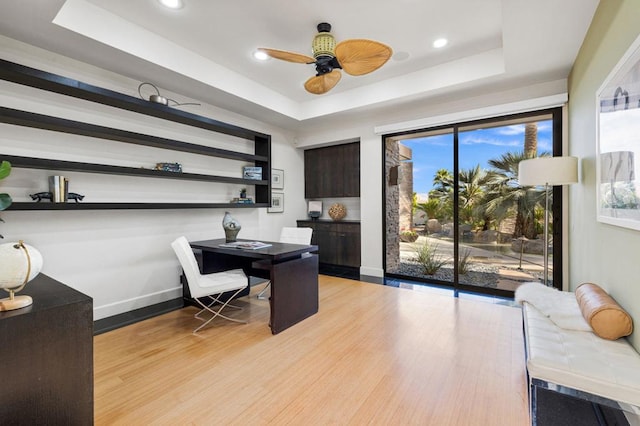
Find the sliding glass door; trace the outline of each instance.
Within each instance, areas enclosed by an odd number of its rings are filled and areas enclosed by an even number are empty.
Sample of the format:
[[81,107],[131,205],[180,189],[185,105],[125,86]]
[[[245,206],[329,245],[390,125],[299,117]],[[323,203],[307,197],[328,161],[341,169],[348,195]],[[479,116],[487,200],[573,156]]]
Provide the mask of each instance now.
[[[509,296],[524,281],[539,281],[543,275],[543,244],[544,194],[541,188],[521,187],[518,183],[518,164],[522,159],[557,154],[561,151],[561,109],[543,111],[385,136],[385,272],[387,277],[454,287],[455,289]],[[553,238],[548,240],[550,273],[555,287],[560,285],[560,236],[559,221],[560,195],[559,191],[551,205]]]

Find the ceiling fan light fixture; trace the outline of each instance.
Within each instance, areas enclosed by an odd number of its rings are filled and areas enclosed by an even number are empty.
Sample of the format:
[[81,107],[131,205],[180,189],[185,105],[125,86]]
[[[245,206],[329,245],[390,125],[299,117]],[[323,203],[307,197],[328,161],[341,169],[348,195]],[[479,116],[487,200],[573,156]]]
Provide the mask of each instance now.
[[171,9],[181,9],[185,6],[183,0],[158,0],[159,3],[164,6]]
[[312,42],[312,50],[314,58],[324,56],[335,57],[335,50],[336,42],[334,38],[330,33],[331,25],[327,23],[321,23],[317,25],[318,33],[314,38]]

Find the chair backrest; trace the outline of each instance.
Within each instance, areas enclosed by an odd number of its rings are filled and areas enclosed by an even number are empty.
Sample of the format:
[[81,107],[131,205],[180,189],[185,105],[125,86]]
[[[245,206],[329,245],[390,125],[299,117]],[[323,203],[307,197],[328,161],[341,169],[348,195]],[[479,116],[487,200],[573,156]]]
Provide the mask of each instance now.
[[300,244],[304,244],[308,245],[311,244],[313,229],[308,227],[283,227],[281,231],[279,242],[285,243]]
[[201,274],[193,251],[186,237],[182,236],[172,242],[171,245],[176,254],[185,274],[190,289],[196,288],[199,284]]

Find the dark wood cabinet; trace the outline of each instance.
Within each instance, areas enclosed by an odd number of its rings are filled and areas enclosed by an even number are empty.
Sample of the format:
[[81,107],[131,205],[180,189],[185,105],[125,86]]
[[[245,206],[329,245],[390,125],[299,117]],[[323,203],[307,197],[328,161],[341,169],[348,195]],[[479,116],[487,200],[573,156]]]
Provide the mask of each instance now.
[[324,264],[359,268],[361,263],[361,248],[360,250],[361,236],[360,223],[346,221],[340,222],[316,220],[299,220],[297,223],[298,227],[309,227],[313,229],[312,244],[318,246],[319,252],[319,263]]
[[93,424],[93,306],[91,298],[41,273],[18,294],[31,296],[34,302],[31,306],[0,313],[0,340],[3,346],[0,352],[0,364],[2,372],[2,402],[0,406],[0,423],[14,425],[43,425],[47,424],[88,425]]
[[305,198],[359,197],[360,193],[360,142],[351,143],[307,150],[305,152]]

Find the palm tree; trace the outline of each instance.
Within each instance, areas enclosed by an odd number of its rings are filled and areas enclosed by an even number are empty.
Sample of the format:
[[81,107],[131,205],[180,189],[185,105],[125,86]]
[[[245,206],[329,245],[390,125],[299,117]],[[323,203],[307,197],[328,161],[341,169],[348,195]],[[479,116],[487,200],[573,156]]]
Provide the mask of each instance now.
[[535,190],[530,187],[521,187],[517,181],[518,167],[519,161],[529,158],[524,151],[504,153],[500,158],[489,160],[489,165],[495,169],[487,173],[487,196],[486,200],[487,212],[497,217],[506,217],[515,214],[516,218],[514,237],[524,236],[531,239],[536,238],[535,215],[535,206],[544,202],[544,192]]
[[527,158],[531,158],[536,157],[537,153],[537,122],[531,123],[525,123],[524,146],[524,153]]
[[486,183],[487,175],[486,171],[480,168],[479,164],[473,168],[459,171],[459,206],[461,214],[463,220],[467,222],[473,222],[475,213],[483,213],[476,208],[481,205],[484,197],[485,191],[484,187]]
[[438,217],[439,211],[441,207],[441,203],[439,199],[435,198],[431,198],[426,202],[422,203],[418,203],[416,207],[418,210],[422,211],[426,214],[428,219],[433,219]]
[[449,170],[445,169],[439,169],[434,176],[433,181],[434,188],[431,192],[437,193],[441,197],[448,195],[452,191],[453,187],[453,175]]

